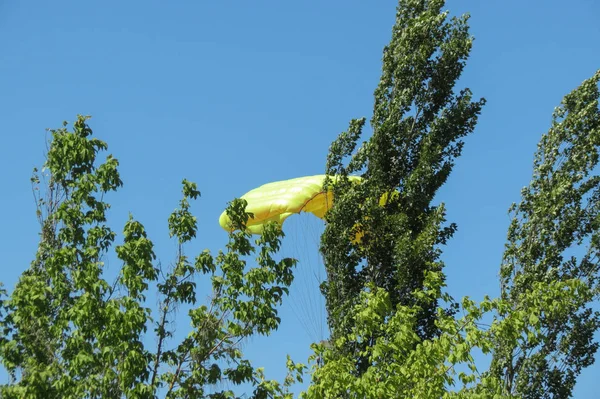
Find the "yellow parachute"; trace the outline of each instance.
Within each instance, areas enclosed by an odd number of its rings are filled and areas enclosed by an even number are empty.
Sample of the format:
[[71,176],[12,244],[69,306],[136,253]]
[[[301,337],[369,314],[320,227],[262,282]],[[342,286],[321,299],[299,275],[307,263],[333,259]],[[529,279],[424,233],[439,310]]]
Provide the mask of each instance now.
[[[255,215],[247,221],[247,230],[253,234],[261,234],[266,223],[274,220],[281,226],[290,215],[302,212],[312,213],[319,218],[323,219],[325,214],[331,207],[333,199],[333,192],[325,190],[323,186],[326,175],[314,175],[269,183],[254,189],[240,197],[247,201],[246,211]],[[229,217],[223,212],[219,219],[219,224],[227,231],[233,231]],[[349,180],[357,182],[362,179],[357,176],[349,176]]]

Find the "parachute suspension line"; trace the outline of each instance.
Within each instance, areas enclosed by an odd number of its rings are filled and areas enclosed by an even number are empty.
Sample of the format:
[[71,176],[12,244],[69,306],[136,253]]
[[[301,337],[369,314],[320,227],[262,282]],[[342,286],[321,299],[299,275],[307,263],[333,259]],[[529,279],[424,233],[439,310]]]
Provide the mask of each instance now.
[[306,333],[313,342],[319,342],[325,338],[325,311],[324,298],[320,290],[320,286],[323,281],[323,265],[317,244],[322,230],[322,223],[310,215],[303,213],[290,219],[289,226],[290,230],[288,242],[291,246],[292,256],[299,258],[299,266],[295,272],[295,278],[290,291],[290,307]]
[[[314,300],[318,314],[315,315],[318,329],[318,335],[316,338],[315,342],[319,342],[326,338],[325,334],[329,335],[329,331],[325,331],[325,327],[328,325],[326,321],[325,299],[321,289],[321,284],[326,280],[324,266],[324,261],[320,249],[320,238],[323,232],[324,225],[320,224],[318,229],[314,229],[312,234],[308,235],[314,241],[310,251],[314,254],[314,267],[307,268],[307,271],[312,272],[312,282],[309,287],[314,287],[312,290]],[[305,223],[309,224],[308,219]],[[310,219],[314,222],[316,220]]]
[[[300,234],[307,238],[301,242],[305,245],[303,256],[305,255],[307,262],[302,269],[305,271],[303,278],[304,286],[304,293],[300,295],[300,301],[306,302],[301,305],[304,310],[306,322],[310,324],[309,328],[312,329],[311,338],[314,342],[321,342],[329,338],[330,332],[326,317],[325,299],[321,289],[321,285],[326,279],[326,273],[324,265],[324,260],[320,250],[320,240],[323,233],[323,228],[326,223],[323,217],[323,225],[320,222],[317,229],[315,219],[304,215],[308,212],[303,212],[306,205],[319,196],[323,195],[324,209],[323,216],[329,211],[332,205],[327,190],[323,189],[307,200],[300,210],[298,219],[301,225],[301,230]],[[307,244],[309,239],[312,241],[312,245]],[[311,255],[314,255],[314,259],[310,259]]]

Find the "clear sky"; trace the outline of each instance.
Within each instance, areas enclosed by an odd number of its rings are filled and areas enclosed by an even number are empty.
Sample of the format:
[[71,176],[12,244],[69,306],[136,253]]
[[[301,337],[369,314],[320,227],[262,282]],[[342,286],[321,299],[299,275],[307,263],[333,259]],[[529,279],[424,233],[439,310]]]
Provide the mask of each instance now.
[[[192,208],[200,221],[198,239],[187,249],[191,257],[206,247],[214,251],[224,246],[227,237],[216,221],[228,201],[265,182],[322,173],[329,144],[353,117],[371,116],[372,94],[379,77],[382,48],[389,40],[396,4],[395,0],[215,1],[25,1],[0,1],[0,253],[0,278],[10,289],[34,257],[38,228],[29,180],[32,168],[43,163],[45,128],[59,127],[63,120],[74,121],[76,113],[92,115],[91,125],[97,137],[108,142],[110,152],[120,160],[124,188],[110,197],[112,229],[120,232],[129,212],[145,225],[164,265],[173,259],[175,244],[168,239],[167,218],[179,200],[181,178],[197,181],[203,197]],[[469,10],[475,46],[459,87],[467,86],[488,100],[475,133],[470,137],[450,179],[437,198],[447,204],[448,217],[460,227],[444,254],[450,292],[457,298],[468,295],[476,299],[499,293],[497,275],[508,224],[507,210],[531,177],[533,153],[540,137],[549,127],[552,110],[565,95],[600,68],[600,3],[596,0],[506,0],[502,1],[450,0],[446,6],[455,15]],[[283,322],[279,331],[268,339],[254,338],[246,343],[247,354],[273,378],[283,377],[286,352],[299,362],[308,356],[309,333],[287,305],[282,311]],[[578,398],[596,398],[599,364],[583,372],[574,395]],[[182,315],[177,326],[182,335],[187,332],[188,323]],[[109,273],[114,273],[120,264],[109,261]],[[311,259],[299,267],[316,268]]]

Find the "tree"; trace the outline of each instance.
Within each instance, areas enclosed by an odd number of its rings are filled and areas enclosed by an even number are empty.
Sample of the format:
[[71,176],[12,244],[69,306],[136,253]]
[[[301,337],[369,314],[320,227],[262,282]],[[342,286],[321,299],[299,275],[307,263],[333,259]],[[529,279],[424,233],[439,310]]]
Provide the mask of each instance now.
[[[230,398],[235,396],[231,390],[214,387],[216,383],[249,384],[254,387],[253,398],[284,397],[291,380],[282,384],[264,379],[261,369],[254,368],[239,349],[239,342],[254,334],[270,334],[280,323],[276,310],[292,281],[294,261],[289,258],[274,260],[283,233],[270,225],[254,247],[245,232],[231,233],[226,251],[213,256],[205,250],[192,261],[183,249],[196,235],[196,219],[190,211],[190,201],[201,196],[195,183],[183,180],[183,196],[178,208],[168,218],[170,236],[178,242],[178,253],[171,269],[163,270],[157,265],[152,243],[140,222],[130,217],[123,230],[123,243],[114,247],[116,256],[123,262],[119,274],[111,283],[104,278],[104,260],[114,244],[116,235],[107,224],[105,194],[118,189],[122,184],[118,171],[118,161],[110,155],[98,166],[97,154],[108,146],[93,136],[86,117],[79,116],[70,132],[65,121],[62,128],[51,131],[52,136],[42,174],[35,171],[32,180],[37,198],[37,213],[41,228],[40,241],[37,254],[29,269],[23,273],[13,292],[6,298],[6,291],[0,292],[0,361],[10,374],[10,383],[0,386],[0,398],[151,398],[160,395],[169,398]],[[178,305],[190,305],[191,332],[183,341],[173,342],[169,320]],[[207,305],[197,305],[195,278],[205,276],[212,280],[212,297]],[[247,220],[244,201],[237,200],[227,209],[232,221],[241,228]],[[157,289],[160,300],[158,313],[143,306],[150,286]],[[257,252],[255,267],[247,268],[247,258]],[[143,339],[151,334],[156,340]]]
[[[348,131],[341,134],[331,147],[327,162],[327,173],[346,176],[352,173],[362,173],[364,184],[357,185],[346,182],[334,185],[335,205],[328,215],[328,224],[322,239],[322,250],[328,278],[324,287],[330,327],[334,338],[347,334],[353,327],[353,309],[361,291],[370,283],[387,291],[392,306],[416,304],[413,291],[423,288],[424,271],[442,271],[438,245],[446,243],[455,231],[455,224],[445,225],[444,207],[431,204],[436,192],[446,181],[463,146],[462,139],[473,131],[485,100],[473,101],[469,88],[454,94],[453,89],[464,68],[473,40],[468,31],[468,15],[450,19],[447,12],[441,12],[445,0],[401,0],[397,9],[396,20],[389,45],[384,48],[382,74],[376,93],[372,123],[373,135],[355,152],[366,119],[352,120]],[[431,339],[440,332],[435,323],[437,302],[432,301],[420,306],[414,331],[423,339]],[[365,234],[359,244],[352,241],[358,227]],[[357,346],[348,342],[349,350],[360,352],[366,343]],[[358,367],[364,371],[367,363]]]
[[502,318],[520,308],[532,283],[552,284],[556,282],[578,281],[583,285],[579,294],[580,302],[559,317],[552,317],[543,313],[539,315],[539,326],[543,333],[543,339],[516,344],[500,340],[496,343],[492,372],[502,377],[507,390],[521,394],[526,398],[570,398],[577,377],[582,369],[592,364],[598,345],[594,340],[594,334],[600,325],[600,313],[590,308],[590,302],[599,294],[600,208],[600,177],[597,173],[600,142],[600,111],[598,107],[600,70],[595,75],[563,99],[561,107],[555,109],[551,129],[541,139],[535,157],[533,178],[529,186],[522,190],[522,201],[511,208],[513,219],[508,232],[508,239],[501,269],[502,296],[510,306],[499,313]]
[[[423,310],[441,301],[453,302],[443,291],[444,277],[441,269],[423,270],[423,288],[413,290],[410,304],[394,303],[392,293],[370,281],[362,290],[351,310],[353,324],[327,345],[316,345],[313,367],[312,381],[305,398],[554,398],[568,398],[582,369],[592,364],[598,345],[593,336],[599,327],[600,313],[591,309],[590,304],[600,297],[599,272],[600,178],[597,173],[600,145],[600,70],[565,98],[555,112],[552,127],[542,138],[535,156],[533,178],[530,185],[523,190],[521,203],[510,208],[514,218],[509,228],[508,241],[501,269],[502,295],[495,299],[485,298],[479,305],[465,297],[461,303],[462,317],[456,318],[437,305],[435,324],[439,334],[425,339],[417,332]],[[492,362],[488,370],[480,370],[472,355],[477,349],[492,357]],[[364,369],[357,373],[356,354],[364,360]],[[348,342],[358,344],[359,352],[348,352]],[[432,229],[430,243],[437,232]],[[481,322],[492,318],[490,325]]]

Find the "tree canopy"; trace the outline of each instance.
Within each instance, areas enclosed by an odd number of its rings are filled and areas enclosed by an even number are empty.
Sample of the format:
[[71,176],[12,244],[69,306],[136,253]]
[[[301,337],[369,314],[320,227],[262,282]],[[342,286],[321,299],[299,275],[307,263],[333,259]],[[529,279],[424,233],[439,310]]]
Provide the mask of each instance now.
[[[66,125],[53,131],[43,172],[35,171],[32,181],[37,198],[37,213],[41,229],[40,242],[36,256],[8,298],[0,297],[0,359],[10,375],[10,383],[0,386],[0,398],[150,398],[158,395],[169,398],[229,398],[235,396],[231,389],[218,389],[226,380],[235,386],[246,382],[255,388],[253,397],[264,398],[269,393],[284,393],[291,380],[281,384],[265,380],[262,371],[253,367],[240,351],[239,342],[253,334],[269,334],[281,323],[276,311],[293,278],[292,271],[295,261],[289,258],[275,259],[283,232],[273,226],[267,228],[254,246],[247,232],[232,233],[224,251],[214,256],[205,250],[193,258],[185,253],[183,245],[196,237],[197,221],[190,211],[190,201],[200,197],[196,184],[183,179],[180,205],[168,218],[169,233],[178,244],[178,253],[170,268],[162,268],[156,263],[153,245],[142,224],[131,216],[123,229],[123,243],[113,248],[116,233],[107,225],[106,212],[110,205],[102,199],[105,194],[122,186],[118,171],[118,161],[110,155],[101,163],[97,155],[108,146],[93,136],[86,117],[80,115],[69,132]],[[168,316],[181,304],[193,305],[188,314],[192,329],[184,340],[174,342]],[[111,248],[123,263],[115,281],[105,280],[103,258]],[[198,303],[196,293],[197,276],[206,275],[212,283],[212,295],[207,304]],[[245,203],[237,199],[227,210],[233,224],[240,226],[246,223]],[[158,309],[146,308],[146,295],[152,286],[160,299]],[[257,260],[252,268],[247,267],[248,257],[255,254]],[[147,334],[154,336],[155,346],[148,346]]]
[[[394,303],[388,290],[370,281],[361,287],[358,300],[352,302],[350,326],[329,345],[315,345],[315,351],[325,360],[322,366],[314,366],[307,398],[393,398],[398,397],[431,398],[570,398],[578,376],[584,368],[592,364],[598,347],[594,335],[598,330],[600,313],[591,306],[599,297],[598,221],[599,177],[597,173],[598,153],[600,146],[599,71],[564,98],[555,112],[551,128],[542,138],[535,156],[533,178],[530,185],[522,190],[522,201],[509,208],[513,216],[500,273],[503,288],[500,298],[487,297],[479,304],[466,297],[456,304],[454,315],[438,303],[456,303],[444,290],[444,274],[441,268],[423,271],[422,287],[410,292],[411,304]],[[433,338],[423,338],[418,331],[423,310],[435,305],[434,322],[437,332]],[[474,362],[474,353],[479,351],[493,359],[488,369]],[[429,245],[440,244],[430,238]]]

